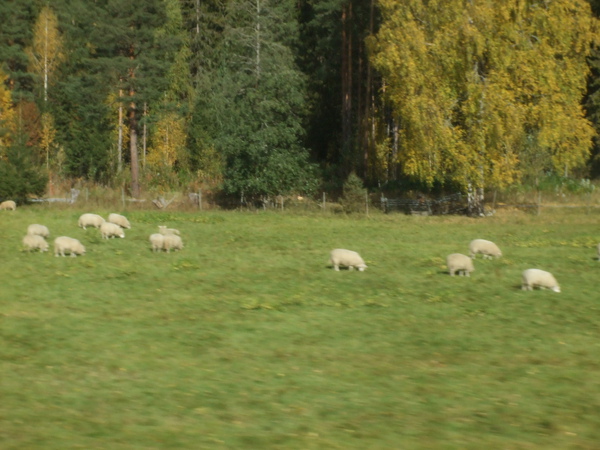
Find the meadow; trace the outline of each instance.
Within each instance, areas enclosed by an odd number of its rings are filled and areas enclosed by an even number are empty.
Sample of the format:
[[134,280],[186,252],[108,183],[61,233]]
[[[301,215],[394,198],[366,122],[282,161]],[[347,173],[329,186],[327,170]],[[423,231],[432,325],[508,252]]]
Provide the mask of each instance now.
[[[405,216],[401,214],[358,216],[265,212],[183,212],[88,210],[56,205],[34,205],[0,213],[0,449],[463,449],[597,449],[600,445],[600,302],[596,245],[600,242],[599,211],[558,210],[538,215],[506,211],[487,218]],[[62,234],[80,239],[88,251],[82,258],[58,258],[48,254],[22,252],[21,240],[29,223],[45,223],[54,238]],[[449,277],[444,258],[452,252],[466,253],[472,238],[493,239],[505,254],[498,260],[476,260],[472,277]],[[99,230],[77,228],[77,219],[82,212],[123,212],[133,224],[125,239],[101,240]],[[160,223],[180,229],[185,247],[181,252],[153,254],[147,238]],[[521,272],[533,266],[554,272],[563,292],[520,290]],[[329,250],[339,247],[357,250],[370,266],[365,272],[332,270],[328,263]]]

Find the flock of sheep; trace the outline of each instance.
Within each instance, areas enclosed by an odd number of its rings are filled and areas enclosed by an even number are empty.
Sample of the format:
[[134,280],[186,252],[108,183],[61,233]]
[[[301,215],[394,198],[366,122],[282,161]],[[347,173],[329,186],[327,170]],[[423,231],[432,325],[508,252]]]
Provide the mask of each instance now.
[[[125,237],[124,229],[130,229],[131,225],[128,219],[120,214],[112,213],[108,216],[108,221],[96,214],[87,213],[80,216],[78,220],[78,226],[84,229],[91,227],[99,229],[102,239],[108,239],[117,237],[121,238]],[[149,238],[153,252],[161,251],[180,250],[184,247],[178,230],[164,226],[158,226],[160,233],[152,234]],[[50,234],[49,230],[46,226],[39,224],[30,224],[27,229],[27,233],[21,242],[28,251],[38,250],[42,252],[48,251],[49,246],[46,240]],[[83,244],[77,239],[61,235],[54,240],[54,253],[56,257],[68,254],[73,257],[85,254],[86,250]],[[0,203],[0,209],[8,209],[2,207],[7,202]],[[15,210],[16,207],[10,209]]]
[[[502,252],[496,244],[488,240],[480,239],[476,239],[470,242],[469,248],[470,256],[458,253],[453,253],[447,256],[446,262],[450,276],[457,274],[467,276],[475,270],[473,262],[477,254],[481,254],[485,258],[498,258],[502,256]],[[543,289],[550,289],[555,292],[560,292],[560,287],[553,275],[549,272],[542,270],[533,268],[525,270],[522,274],[522,290],[532,290],[536,287]],[[348,267],[349,270],[356,268],[360,271],[364,271],[367,267],[361,256],[356,252],[344,249],[334,249],[330,255],[330,262],[335,270],[338,271],[340,266]],[[598,247],[599,259],[600,257],[600,243]]]
[[[469,246],[470,256],[458,253],[453,253],[447,256],[446,262],[450,276],[459,275],[468,276],[475,270],[473,262],[477,254],[481,254],[485,258],[498,258],[502,256],[502,252],[496,244],[488,240],[480,239],[474,239]],[[94,227],[99,229],[103,240],[116,237],[125,238],[124,229],[130,229],[131,225],[127,218],[121,215],[113,213],[109,215],[107,221],[99,215],[87,213],[80,216],[78,226],[84,229],[88,227]],[[183,243],[178,230],[164,226],[158,226],[159,233],[151,234],[149,238],[153,252],[179,250],[183,249]],[[560,287],[552,274],[543,270],[533,268],[525,270],[522,274],[522,290],[532,290],[536,287],[560,292]],[[345,249],[333,249],[330,254],[330,263],[335,271],[339,271],[339,267],[346,267],[350,270],[357,269],[362,272],[368,267],[362,258],[357,252]],[[50,233],[46,226],[38,224],[33,224],[28,227],[26,236],[22,239],[23,244],[29,251],[36,250],[43,252],[48,250],[48,244],[46,240]],[[59,236],[54,241],[54,254],[58,257],[69,253],[72,257],[85,254],[85,248],[79,240],[65,236]],[[16,203],[10,200],[0,203],[0,210],[16,210]],[[600,244],[598,244],[598,256],[600,260]]]

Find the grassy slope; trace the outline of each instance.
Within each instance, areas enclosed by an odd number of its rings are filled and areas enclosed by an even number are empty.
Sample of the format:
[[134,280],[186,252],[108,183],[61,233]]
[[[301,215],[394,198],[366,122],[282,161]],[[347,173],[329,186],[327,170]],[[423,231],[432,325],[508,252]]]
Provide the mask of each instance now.
[[[76,224],[81,211],[34,206],[0,214],[0,271],[3,275],[0,299],[0,449],[108,448],[112,449],[185,448],[387,449],[392,448],[596,448],[600,439],[600,304],[595,246],[600,238],[597,215],[509,215],[483,219],[376,216],[372,219],[271,214],[128,212],[133,227],[123,240],[102,241],[96,229],[80,230]],[[21,238],[29,223],[45,223],[54,237],[64,234],[81,239],[89,252],[79,259],[21,252]],[[467,251],[468,241],[479,236],[498,242],[506,257],[492,261],[477,260],[472,278],[450,277],[445,272],[445,255]],[[147,237],[162,223],[180,229],[186,246],[182,253],[151,254]],[[547,291],[524,292],[519,289],[521,270],[535,266],[554,272],[564,292],[560,294]],[[335,272],[327,267],[328,251],[338,246],[360,251],[370,268],[365,272]]]

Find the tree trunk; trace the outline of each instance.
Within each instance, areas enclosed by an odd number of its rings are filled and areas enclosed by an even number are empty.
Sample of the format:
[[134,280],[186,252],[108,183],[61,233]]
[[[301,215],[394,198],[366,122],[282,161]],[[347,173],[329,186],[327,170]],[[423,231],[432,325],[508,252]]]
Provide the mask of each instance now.
[[[119,104],[118,115],[118,133],[117,154],[118,152],[117,159],[118,157],[117,166],[117,170],[119,174],[122,170],[123,148],[123,104],[119,99]],[[120,100],[123,96],[123,92],[120,88],[119,93],[119,98]]]
[[[140,192],[139,181],[138,155],[137,148],[137,130],[136,107],[135,103],[133,101],[130,105],[129,116],[130,149],[130,155],[131,161],[130,160],[131,169],[131,192],[133,197],[135,198],[139,197]],[[133,96],[134,92],[132,90],[129,95]]]
[[472,184],[469,183],[467,196],[468,202],[468,215],[474,217],[479,217],[485,215],[484,206],[484,187],[477,188],[473,188]]
[[353,164],[351,152],[351,130],[352,108],[352,37],[351,33],[352,11],[352,3],[350,2],[342,6],[342,65],[341,69],[342,73],[342,133],[342,159],[345,163],[345,165],[351,168]]

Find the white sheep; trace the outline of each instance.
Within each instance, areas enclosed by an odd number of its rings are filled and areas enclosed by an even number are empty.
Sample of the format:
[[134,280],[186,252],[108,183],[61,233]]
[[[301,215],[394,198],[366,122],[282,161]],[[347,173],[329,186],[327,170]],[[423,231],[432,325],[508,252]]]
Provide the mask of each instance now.
[[354,251],[343,249],[333,249],[330,254],[330,263],[332,264],[335,271],[339,271],[339,266],[345,266],[352,270],[355,268],[362,272],[368,267],[364,261],[358,253]]
[[180,235],[180,234],[179,230],[172,228],[168,228],[165,226],[158,226],[159,230],[159,233],[165,235]]
[[558,284],[556,280],[552,274],[546,271],[538,269],[528,269],[523,272],[522,277],[522,290],[533,290],[533,288],[537,286],[541,289],[546,288],[550,289],[555,292],[561,292]]
[[15,202],[11,200],[8,200],[1,203],[0,204],[0,210],[16,210],[16,204]]
[[475,270],[472,259],[464,254],[456,253],[448,255],[446,260],[449,273],[452,277],[456,273],[469,277],[471,272]]
[[111,213],[108,217],[108,222],[110,222],[119,225],[120,227],[130,229],[131,227],[130,223],[126,217],[115,213]]
[[600,262],[600,242],[597,247],[598,255],[598,259]]
[[163,235],[159,233],[155,233],[150,235],[149,239],[151,243],[153,252],[161,251],[163,249],[164,243],[164,235]]
[[65,253],[69,253],[73,257],[85,254],[86,250],[79,240],[64,236],[60,236],[62,237],[57,237],[54,241],[54,253],[56,257],[61,256],[65,257]]
[[41,253],[42,252],[48,251],[48,244],[42,236],[34,234],[26,234],[22,241],[23,245],[27,248],[28,251],[39,249]]
[[32,235],[37,235],[46,238],[50,235],[49,230],[46,226],[38,224],[32,224],[28,226],[27,230],[27,234]]
[[78,226],[83,228],[85,230],[89,226],[93,227],[98,228],[105,222],[105,219],[100,216],[96,214],[87,213],[82,215],[81,215],[78,221]]
[[497,258],[502,256],[502,253],[499,248],[496,244],[490,241],[482,239],[476,239],[471,241],[469,245],[470,254],[471,258],[475,258],[475,254],[481,253],[484,259],[487,258],[491,259],[493,257]]
[[167,251],[167,253],[169,253],[171,249],[176,250],[181,250],[183,247],[182,239],[178,236],[173,234],[166,234],[168,235],[164,235],[163,242],[163,249]]
[[100,227],[100,232],[103,239],[107,239],[111,238],[116,237],[124,238],[125,236],[123,229],[119,225],[109,222],[103,222]]

